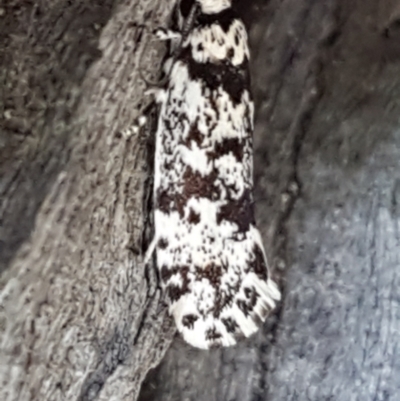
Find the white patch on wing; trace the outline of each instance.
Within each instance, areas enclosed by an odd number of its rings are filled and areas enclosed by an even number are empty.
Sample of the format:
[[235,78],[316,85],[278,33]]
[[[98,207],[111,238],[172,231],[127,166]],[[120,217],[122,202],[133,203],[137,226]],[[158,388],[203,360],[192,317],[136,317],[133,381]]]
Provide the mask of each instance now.
[[217,13],[231,6],[231,0],[198,0],[202,10],[202,12],[208,14]]
[[[192,51],[193,59],[200,63],[212,62],[214,63],[229,58],[233,66],[241,65],[245,59],[249,59],[249,51],[247,43],[248,40],[246,31],[243,24],[240,20],[235,20],[231,25],[227,33],[222,28],[219,24],[216,23],[210,26],[195,29],[189,37],[185,40],[184,46],[192,45]],[[233,57],[229,57],[232,52]]]

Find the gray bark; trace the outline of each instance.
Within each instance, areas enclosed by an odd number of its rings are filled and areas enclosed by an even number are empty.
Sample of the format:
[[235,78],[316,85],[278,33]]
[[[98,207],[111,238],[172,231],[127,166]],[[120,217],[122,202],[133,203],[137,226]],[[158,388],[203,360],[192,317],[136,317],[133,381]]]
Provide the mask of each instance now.
[[[148,375],[139,400],[253,401],[264,400],[397,400],[399,391],[399,350],[396,336],[400,328],[398,263],[400,203],[400,103],[400,35],[396,28],[400,15],[395,0],[331,1],[299,0],[236,1],[250,29],[253,85],[256,103],[255,176],[257,216],[272,267],[285,296],[279,308],[257,335],[233,348],[208,352],[193,350],[177,337],[160,366]],[[154,269],[142,267],[141,254],[151,235],[148,209],[151,169],[145,134],[124,139],[118,133],[132,123],[148,101],[143,98],[144,85],[138,74],[139,60],[150,75],[158,71],[159,52],[153,55],[154,45],[144,48],[151,35],[139,24],[165,25],[173,3],[162,1],[54,1],[42,0],[35,3],[8,0],[1,8],[1,80],[2,84],[0,132],[0,342],[0,400],[135,400],[148,370],[159,362],[173,338],[174,328],[162,305]]]
[[[150,75],[158,71],[157,61],[163,55],[154,53],[155,47],[144,48],[150,37],[151,23],[166,23],[172,4],[160,1],[53,1],[23,2],[15,0],[1,5],[1,64],[0,209],[1,222],[0,339],[1,343],[0,370],[0,400],[135,400],[147,371],[156,364],[170,343],[174,328],[159,301],[160,295],[154,269],[143,267],[141,253],[148,239],[148,193],[150,189],[151,166],[148,162],[146,141],[141,134],[127,139],[118,133],[130,125],[148,100],[143,100],[144,83],[139,77],[139,59]],[[147,30],[140,27],[147,22]]]
[[325,400],[398,400],[400,392],[400,350],[398,346],[400,327],[399,300],[400,224],[400,130],[400,61],[399,30],[400,10],[394,1],[367,0],[357,1],[272,0],[267,3],[261,1],[243,2],[243,10],[250,28],[253,59],[253,80],[256,103],[255,168],[258,221],[263,231],[271,263],[281,279],[284,297],[279,310],[258,335],[234,348],[205,353],[187,348],[178,338],[173,344],[160,366],[148,376],[139,399],[157,401],[194,400],[198,401]]

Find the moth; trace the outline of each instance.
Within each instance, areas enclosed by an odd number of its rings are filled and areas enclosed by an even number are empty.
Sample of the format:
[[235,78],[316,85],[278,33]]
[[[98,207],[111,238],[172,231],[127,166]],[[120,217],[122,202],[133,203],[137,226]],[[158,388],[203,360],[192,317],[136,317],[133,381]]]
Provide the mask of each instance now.
[[166,83],[155,94],[160,109],[156,136],[154,182],[154,211],[155,234],[150,251],[156,250],[157,263],[169,305],[169,311],[184,339],[193,346],[204,349],[220,346],[232,346],[241,338],[254,334],[281,296],[278,288],[270,276],[261,236],[254,219],[253,182],[253,146],[252,141],[254,108],[250,88],[248,39],[245,26],[232,9],[230,0],[182,0],[180,4],[179,23],[180,31],[158,31],[158,37],[172,41],[171,56],[167,63]]

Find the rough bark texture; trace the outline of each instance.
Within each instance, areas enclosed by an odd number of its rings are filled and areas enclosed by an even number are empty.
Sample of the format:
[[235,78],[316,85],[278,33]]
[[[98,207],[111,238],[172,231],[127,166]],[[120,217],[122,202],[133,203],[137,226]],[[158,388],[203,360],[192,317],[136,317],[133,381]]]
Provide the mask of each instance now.
[[[177,337],[160,366],[148,375],[139,400],[253,401],[270,400],[397,400],[400,389],[399,315],[400,125],[400,34],[397,30],[400,13],[395,0],[256,0],[236,2],[251,30],[253,81],[256,102],[255,173],[258,220],[276,276],[280,276],[284,299],[277,312],[257,335],[235,348],[209,352],[192,350]],[[143,84],[138,75],[139,58],[150,74],[157,72],[160,54],[152,56],[153,45],[143,49],[150,36],[139,24],[165,25],[173,2],[156,0],[50,1],[8,1],[0,6],[1,63],[0,168],[0,384],[0,400],[135,400],[147,371],[161,359],[175,331],[162,305],[154,269],[142,267],[140,255],[149,237],[148,197],[151,167],[145,136],[123,138],[117,133],[128,126],[143,109]]]
[[271,319],[260,334],[236,348],[208,353],[193,351],[176,339],[159,367],[148,376],[139,399],[157,401],[194,400],[198,401],[379,400],[398,400],[400,392],[400,349],[398,345],[400,325],[400,225],[400,59],[399,30],[400,10],[394,1],[367,0],[355,1],[273,0],[266,2],[260,0],[242,5],[251,33],[253,57],[253,81],[256,99],[257,125],[255,136],[255,165],[258,220],[263,230],[271,262],[282,277],[281,286],[284,290],[284,299],[275,319]]
[[154,48],[145,46],[149,41],[149,31],[138,25],[151,21],[155,24],[166,24],[172,4],[161,1],[89,1],[43,0],[38,2],[10,0],[1,7],[1,76],[2,88],[0,154],[1,275],[0,331],[1,335],[0,400],[134,400],[145,374],[163,355],[173,336],[174,328],[159,301],[160,295],[154,269],[143,267],[140,254],[146,243],[147,198],[150,188],[151,166],[148,162],[146,140],[140,135],[127,140],[118,133],[134,121],[142,107],[144,83],[138,76],[139,58],[150,74],[159,70],[152,59]]

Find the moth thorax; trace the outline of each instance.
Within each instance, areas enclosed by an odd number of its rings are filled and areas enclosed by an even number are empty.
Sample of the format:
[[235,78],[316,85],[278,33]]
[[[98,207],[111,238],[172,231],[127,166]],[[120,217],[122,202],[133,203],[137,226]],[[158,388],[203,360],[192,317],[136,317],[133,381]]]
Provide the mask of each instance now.
[[197,0],[201,8],[201,11],[205,14],[213,14],[218,13],[230,7],[231,7],[231,0]]

